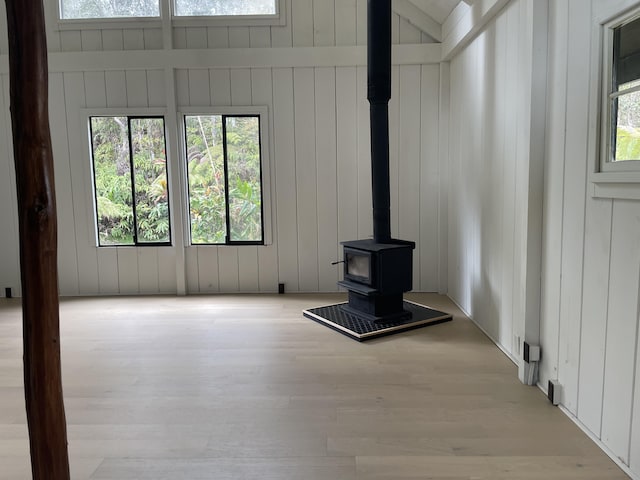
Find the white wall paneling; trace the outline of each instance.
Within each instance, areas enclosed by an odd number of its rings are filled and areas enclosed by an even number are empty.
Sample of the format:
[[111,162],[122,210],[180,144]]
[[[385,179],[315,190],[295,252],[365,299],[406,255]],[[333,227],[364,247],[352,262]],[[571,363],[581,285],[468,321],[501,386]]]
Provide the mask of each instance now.
[[334,24],[335,32],[335,43],[340,46],[345,45],[355,45],[356,43],[357,7],[356,9],[357,1],[355,0],[342,0],[335,3],[335,20]]
[[450,172],[449,161],[449,124],[451,105],[450,91],[451,87],[450,63],[441,63],[440,68],[439,115],[438,122],[439,129],[438,144],[439,169],[438,182],[438,230],[438,292],[444,295],[447,291],[448,279],[448,246],[449,242],[448,231],[448,196]]
[[[412,139],[422,139],[421,122],[421,109],[415,107],[421,103],[421,97],[412,93],[421,91],[421,66],[400,66],[399,71],[399,90],[400,94],[399,117],[398,165],[399,193],[399,227],[398,234],[401,239],[416,241],[416,247],[413,253],[413,284],[419,289],[421,270],[420,266],[421,252],[421,245],[418,241],[421,224],[420,220],[421,193],[422,189],[427,190],[428,186],[421,186],[421,142],[412,141]],[[437,209],[425,204],[426,209],[431,211],[434,217],[437,213]],[[432,90],[437,92],[437,85],[433,85]],[[418,206],[417,213],[413,207]]]
[[388,105],[389,123],[389,156],[390,198],[391,220],[391,232],[392,238],[399,238],[399,221],[400,217],[399,210],[399,191],[400,187],[399,182],[399,120],[400,116],[399,95],[399,68],[392,68],[392,73],[391,98]]
[[356,92],[357,104],[357,124],[355,129],[357,141],[357,181],[353,182],[357,189],[357,232],[358,238],[370,238],[373,234],[372,207],[371,184],[370,151],[371,147],[369,121],[369,104],[367,100],[367,73],[365,67],[357,67],[357,88]]
[[440,70],[435,66],[421,66],[421,92],[420,127],[421,149],[417,165],[420,171],[419,188],[419,205],[420,211],[419,234],[420,242],[419,259],[416,259],[416,267],[420,269],[419,290],[438,291],[439,250],[440,244],[439,229],[440,165],[438,160],[439,132],[439,94]]
[[315,85],[314,70],[307,68],[294,69],[294,116],[296,192],[297,218],[298,264],[299,289],[303,291],[317,291],[319,287],[318,266],[318,257],[317,252],[318,244],[317,197],[316,142],[315,133]]
[[268,125],[262,127],[268,129],[267,136],[270,140],[268,144],[269,163],[267,170],[263,172],[263,188],[272,193],[265,201],[263,208],[264,216],[272,221],[265,232],[265,238],[270,239],[267,245],[258,248],[258,279],[259,291],[277,291],[278,275],[278,262],[277,239],[275,235],[276,227],[276,218],[274,205],[275,191],[275,159],[273,135],[274,122],[273,115],[273,91],[272,70],[265,68],[251,69],[251,90],[252,104],[268,106]]
[[[588,189],[588,173],[597,153],[599,94],[598,82],[593,81],[599,74],[599,33],[597,26],[603,11],[618,8],[622,11],[636,2],[620,0],[614,3],[603,0],[550,2],[549,37],[548,113],[546,147],[545,213],[543,269],[543,294],[541,306],[541,337],[543,352],[540,380],[543,388],[549,378],[558,378],[562,387],[562,403],[568,413],[606,447],[606,451],[619,463],[629,468],[632,475],[640,476],[638,437],[640,433],[638,395],[638,295],[640,269],[639,232],[640,202],[634,201],[593,198]],[[584,74],[585,68],[591,62],[592,77]]]
[[120,293],[118,259],[118,252],[116,248],[105,248],[97,250],[98,270],[100,272],[99,283],[100,294],[109,295],[114,295]]
[[336,70],[332,68],[315,69],[314,87],[315,109],[315,149],[317,184],[316,212],[317,216],[318,272],[318,288],[322,291],[330,291],[334,289],[338,278],[338,267],[330,264],[339,258],[338,251],[338,208],[337,185],[336,106]]
[[16,192],[15,177],[10,126],[11,122],[9,111],[9,76],[0,74],[0,138],[2,145],[0,149],[0,170],[7,173],[0,176],[0,203],[3,207],[1,217],[5,228],[0,229],[0,244],[2,248],[0,252],[0,295],[5,297],[5,288],[12,288],[12,294],[17,296],[21,295],[18,237],[17,204],[15,200]]
[[637,201],[620,200],[614,203],[612,218],[608,310],[606,341],[602,422],[602,441],[625,463],[629,463],[629,454],[635,375],[635,363],[637,351],[639,285],[640,245],[637,240],[640,236],[640,213]]
[[[323,0],[284,0],[284,20],[274,25],[246,25],[251,22],[235,21],[223,26],[219,21],[208,22],[198,19],[191,21],[185,19],[124,22],[117,24],[106,22],[95,24],[80,22],[58,25],[54,8],[47,8],[48,42],[52,51],[72,52],[91,51],[184,49],[311,46],[366,45],[366,0],[342,0],[328,2]],[[415,13],[422,12],[416,6],[411,10],[400,10],[408,18],[402,19],[394,12],[394,43],[430,43],[434,37],[439,42],[439,25],[424,13],[418,18]],[[6,31],[6,17],[1,15],[0,31]],[[6,53],[6,40],[0,40],[0,53]],[[425,29],[433,35],[422,35],[421,29]],[[162,38],[171,38],[171,45]]]
[[273,70],[273,101],[274,123],[275,171],[276,201],[275,218],[277,227],[278,269],[278,281],[285,284],[285,288],[289,291],[299,291],[299,277],[297,264],[298,248],[297,233],[298,229],[297,220],[295,148],[293,86],[293,71],[287,68]]
[[567,73],[566,68],[568,41],[567,29],[569,10],[567,1],[550,3],[549,28],[549,58],[547,127],[545,175],[544,220],[543,231],[544,235],[542,261],[541,343],[544,347],[544,360],[540,366],[540,376],[544,379],[557,379],[560,302],[561,262],[561,249],[556,247],[562,242],[562,209],[557,206],[562,205],[564,177],[565,170],[563,164],[565,141]]
[[111,51],[109,50],[117,51],[124,50],[124,46],[123,31],[120,29],[115,29],[113,30],[102,30],[102,45],[104,50]]
[[336,27],[335,4],[341,2],[313,1],[313,18],[314,46],[327,46],[336,45],[336,38],[335,31]]
[[250,28],[241,26],[239,27],[229,27],[229,47],[234,48],[248,48],[250,45]]
[[[64,93],[66,112],[67,135],[69,154],[69,168],[71,180],[71,191],[74,196],[73,200],[76,252],[78,267],[78,291],[68,293],[87,294],[95,293],[99,291],[97,252],[95,245],[95,226],[93,222],[92,202],[87,200],[92,198],[91,187],[91,170],[85,150],[86,141],[78,133],[87,129],[81,114],[81,109],[86,108],[85,85],[83,72],[64,73]],[[64,237],[59,240],[64,242]]]
[[144,50],[144,32],[141,28],[139,29],[127,29],[123,30],[123,40],[124,50]]
[[[450,117],[448,222],[449,226],[449,295],[513,358],[519,357],[519,345],[525,333],[525,317],[531,308],[531,320],[536,328],[535,302],[536,296],[536,266],[539,274],[539,258],[541,209],[541,163],[543,157],[537,147],[542,143],[535,133],[544,132],[544,118],[536,108],[540,101],[535,96],[538,87],[532,84],[531,74],[541,69],[544,78],[544,55],[540,59],[535,56],[533,28],[534,14],[540,5],[527,0],[512,1],[451,63],[451,104]],[[538,21],[546,20],[543,10]]]
[[56,184],[56,196],[58,225],[59,289],[62,294],[71,295],[79,293],[78,265],[76,231],[76,210],[75,212],[69,157],[68,125],[66,121],[55,121],[55,118],[66,118],[65,91],[65,80],[63,74],[54,74],[49,76],[50,122],[51,135],[54,158],[54,164]]
[[143,28],[143,34],[144,50],[157,50],[163,48],[163,33],[162,29],[158,28]]
[[[338,241],[346,241],[358,239],[357,224],[353,220],[357,215],[357,188],[355,188],[355,180],[357,176],[357,139],[349,127],[357,124],[357,69],[353,67],[336,69],[336,120],[337,198],[339,207],[337,212],[338,222]],[[341,268],[339,272],[340,278],[342,273]],[[338,249],[336,255],[340,254]]]
[[[265,26],[171,26],[171,21],[72,28],[51,27],[51,118],[67,120],[52,123],[61,222],[60,277],[62,295],[97,294],[252,292],[277,290],[278,282],[284,282],[288,291],[334,291],[342,269],[329,264],[342,255],[339,241],[368,237],[372,235],[369,123],[369,111],[366,96],[366,1],[287,3],[285,25]],[[178,121],[180,107],[266,106],[269,167],[265,175],[266,202],[265,213],[271,220],[265,247],[187,247],[186,203]],[[95,244],[95,223],[87,138],[83,137],[86,109],[143,112],[148,108],[165,111],[170,176],[173,247],[139,249],[128,247],[97,248]],[[437,289],[437,231],[438,206],[438,113],[439,45],[417,45],[423,40],[420,31],[394,13],[394,40],[406,44],[394,47],[393,96],[391,103],[392,222],[395,235],[417,241],[414,289]],[[3,274],[7,271],[7,282],[18,282],[16,266],[3,259]],[[0,72],[8,72],[6,53],[0,50]],[[3,221],[13,217],[10,207],[2,210]],[[429,182],[428,190],[421,190],[422,180]]]
[[575,115],[566,122],[565,145],[571,145],[571,149],[565,152],[565,172],[571,172],[565,176],[563,192],[563,223],[560,295],[560,321],[559,342],[562,346],[558,363],[558,378],[563,386],[563,402],[570,411],[576,411],[579,358],[579,338],[574,333],[580,331],[582,300],[582,277],[586,182],[587,134],[588,108],[589,82],[584,80],[585,65],[589,65],[590,51],[583,46],[589,44],[591,29],[590,20],[591,8],[584,8],[584,2],[569,1],[569,6],[571,13],[568,25],[568,48],[572,53],[567,60],[567,84],[572,86],[566,92],[567,111]]
[[[0,32],[7,32],[7,18],[6,14],[5,3],[0,4]],[[8,36],[3,34],[0,37],[0,54],[8,54]]]
[[[49,56],[50,72],[87,71],[134,70],[172,68],[202,68],[208,66],[215,66],[219,68],[297,67],[348,66],[366,66],[366,47],[358,46],[344,47],[313,47],[273,48],[269,49],[257,48],[199,49],[154,51],[102,52],[52,52]],[[407,45],[394,45],[392,49],[392,60],[395,65],[417,65],[439,63],[441,55],[441,44],[409,44]],[[0,72],[8,74],[8,62],[6,56],[0,55]]]

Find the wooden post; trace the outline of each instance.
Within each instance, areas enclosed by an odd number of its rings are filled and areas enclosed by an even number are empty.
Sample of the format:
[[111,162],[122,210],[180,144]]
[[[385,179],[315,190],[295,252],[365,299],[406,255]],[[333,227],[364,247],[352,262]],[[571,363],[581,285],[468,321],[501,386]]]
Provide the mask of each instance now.
[[48,66],[44,14],[42,0],[6,0],[9,42],[11,109],[14,157],[18,198],[21,279],[23,300],[24,385],[31,454],[33,480],[69,480],[69,473],[66,427],[61,377],[57,264],[57,233],[53,162],[48,113]]

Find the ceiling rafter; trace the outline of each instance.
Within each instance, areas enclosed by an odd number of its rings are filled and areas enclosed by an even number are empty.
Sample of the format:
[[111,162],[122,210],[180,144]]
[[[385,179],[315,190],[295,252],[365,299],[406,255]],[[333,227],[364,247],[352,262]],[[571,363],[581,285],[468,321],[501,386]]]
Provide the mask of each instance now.
[[414,26],[431,37],[438,42],[442,42],[442,26],[434,19],[411,1],[409,0],[393,0],[392,7],[394,12]]

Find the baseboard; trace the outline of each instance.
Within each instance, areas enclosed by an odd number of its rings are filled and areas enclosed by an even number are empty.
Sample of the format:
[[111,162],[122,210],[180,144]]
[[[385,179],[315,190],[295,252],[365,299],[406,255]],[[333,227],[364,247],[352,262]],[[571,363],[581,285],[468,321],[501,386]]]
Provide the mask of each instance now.
[[[613,452],[570,411],[561,404],[557,407],[575,424],[618,466],[621,470],[633,480],[640,480],[640,475],[631,471],[630,467],[621,461],[614,452]],[[539,389],[547,396],[547,390],[539,382],[537,385]]]
[[506,347],[501,344],[486,331],[483,326],[473,319],[473,317],[452,298],[450,296],[446,295],[448,299],[454,303],[462,312],[467,318],[469,318],[474,325],[505,354],[509,360],[510,360],[517,366],[519,366],[518,360]]

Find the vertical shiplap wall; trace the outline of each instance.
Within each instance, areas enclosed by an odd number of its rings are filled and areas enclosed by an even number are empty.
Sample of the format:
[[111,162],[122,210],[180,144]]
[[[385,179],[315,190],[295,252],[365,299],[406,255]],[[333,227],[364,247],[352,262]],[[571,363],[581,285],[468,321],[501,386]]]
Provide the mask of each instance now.
[[[287,0],[285,8],[286,25],[262,26],[220,26],[172,27],[173,48],[183,49],[206,48],[250,48],[366,45],[366,0]],[[48,8],[49,34],[49,47],[51,51],[72,52],[76,51],[151,50],[164,48],[162,29],[159,22],[152,22],[148,28],[119,28],[97,29],[84,28],[75,30],[69,29],[60,30],[56,28],[53,8]],[[403,44],[428,43],[432,41],[406,20],[394,13],[392,21],[393,42]]]
[[[597,129],[591,129],[598,110],[598,91],[588,67],[597,57],[590,49],[599,48],[597,38],[592,38],[594,24],[604,7],[613,8],[612,2],[605,0],[558,0],[550,3],[550,26],[547,131],[546,149],[544,249],[543,260],[541,337],[544,352],[541,367],[541,381],[544,386],[548,379],[558,379],[562,387],[562,404],[586,428],[603,443],[612,455],[628,466],[635,475],[640,477],[640,368],[638,355],[640,303],[640,201],[594,198],[590,195],[588,174],[595,152]],[[636,2],[620,0],[615,3],[622,11]]]
[[12,294],[17,296],[21,295],[19,256],[15,171],[12,148],[11,135],[11,122],[9,108],[9,75],[0,75],[0,173],[0,206],[0,216],[3,226],[0,230],[0,295],[5,296],[5,288],[12,288]]
[[[363,67],[317,68],[202,69],[178,70],[176,74],[179,107],[205,107],[209,105],[267,105],[270,115],[273,245],[257,247],[204,246],[187,248],[187,285],[190,293],[276,291],[278,283],[284,283],[288,291],[335,291],[341,268],[330,264],[341,257],[339,241],[372,236],[368,103],[366,99],[366,71]],[[437,258],[438,159],[437,154],[439,65],[394,67],[394,97],[390,120],[392,140],[391,150],[393,235],[417,241],[414,269],[414,286],[416,290],[437,291]],[[421,177],[432,187],[422,194]]]
[[523,94],[521,73],[518,64],[525,28],[524,1],[514,0],[504,9],[471,44],[452,60],[450,66],[451,88],[448,202],[449,241],[448,250],[448,293],[498,344],[515,357],[518,353],[523,322],[517,303],[521,263],[526,255],[516,237],[525,235],[521,220],[526,213],[517,201],[517,190],[527,191],[527,158],[518,153],[518,123],[523,121],[519,107]]
[[162,106],[165,101],[163,71],[124,71],[55,73],[50,75],[50,101],[51,129],[55,166],[59,230],[59,266],[60,290],[62,295],[161,293],[176,293],[175,250],[171,247],[134,248],[130,247],[96,248],[95,243],[95,232],[91,185],[91,172],[86,140],[81,137],[87,129],[82,112],[86,108],[141,108]]
[[[269,114],[269,147],[271,185],[264,185],[271,193],[271,245],[242,247],[222,246],[186,247],[187,293],[238,292],[274,292],[282,282],[288,291],[336,291],[341,268],[330,263],[341,257],[340,241],[372,236],[368,101],[366,97],[366,69],[362,67],[297,68],[212,68],[175,70],[177,104],[180,108],[245,105],[267,106]],[[62,295],[176,293],[176,247],[96,247],[88,144],[84,138],[83,109],[165,107],[167,99],[164,71],[148,70],[114,70],[50,74],[50,115],[58,202],[60,290]],[[414,257],[414,290],[437,291],[438,231],[438,133],[439,65],[403,66],[393,66],[394,96],[390,107],[393,235],[418,243]],[[17,229],[4,229],[0,280],[16,289],[19,279],[17,263]],[[15,194],[11,175],[2,176],[2,195],[7,197],[0,214],[3,224],[14,222]],[[5,103],[0,121],[0,133],[9,135],[5,124],[9,114]],[[6,141],[0,157],[8,169],[11,156]],[[170,168],[182,169],[181,158],[171,159]],[[183,235],[180,225],[173,224],[175,235]],[[171,195],[179,195],[179,185],[172,185]],[[8,98],[8,82],[4,79],[4,96]]]
[[7,20],[5,2],[0,3],[0,54],[8,54],[8,36],[6,35],[7,29]]
[[[546,119],[541,274],[541,308],[540,339],[543,353],[540,368],[540,384],[545,387],[548,379],[557,379],[561,386],[561,404],[580,424],[594,435],[612,456],[629,467],[635,476],[640,476],[640,249],[640,201],[591,197],[589,173],[596,151],[598,88],[590,64],[599,59],[591,49],[600,49],[593,28],[605,7],[610,10],[614,4],[605,0],[559,0],[549,3],[547,98],[537,99],[547,105]],[[518,339],[523,333],[518,319],[521,283],[517,264],[525,255],[520,246],[522,213],[523,169],[519,132],[518,98],[522,95],[518,64],[527,14],[524,0],[513,0],[473,42],[451,62],[451,95],[449,195],[449,293],[510,355],[519,356]],[[621,12],[638,2],[616,0]]]

